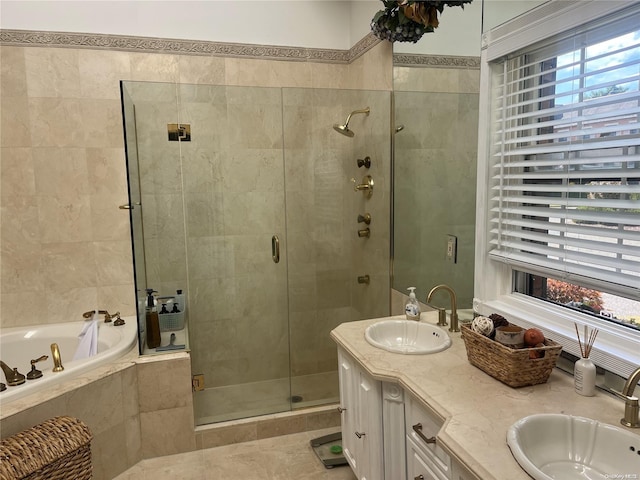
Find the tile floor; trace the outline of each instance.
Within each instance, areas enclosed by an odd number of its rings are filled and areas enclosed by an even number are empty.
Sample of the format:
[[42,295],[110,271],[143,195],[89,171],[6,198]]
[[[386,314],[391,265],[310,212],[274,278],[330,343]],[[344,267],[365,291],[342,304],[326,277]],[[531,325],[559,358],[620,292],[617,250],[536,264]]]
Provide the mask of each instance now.
[[316,455],[309,444],[310,440],[339,431],[335,427],[326,429],[300,433],[266,439],[144,460],[119,475],[115,480],[240,480],[356,480],[349,466],[342,466],[331,469],[326,469]]

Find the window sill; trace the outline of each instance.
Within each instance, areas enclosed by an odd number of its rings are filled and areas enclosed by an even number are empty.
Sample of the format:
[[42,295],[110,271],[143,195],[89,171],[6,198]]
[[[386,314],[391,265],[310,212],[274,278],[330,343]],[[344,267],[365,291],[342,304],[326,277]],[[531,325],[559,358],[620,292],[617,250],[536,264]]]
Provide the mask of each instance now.
[[591,329],[597,328],[599,332],[590,356],[596,365],[627,379],[640,364],[640,332],[604,321],[599,321],[587,315],[582,314],[539,300],[516,293],[502,296],[495,300],[484,302],[479,305],[480,314],[487,315],[494,313],[500,313],[511,322],[526,328],[536,327],[543,331],[546,336],[563,345],[564,350],[577,356],[581,356],[575,332],[574,321],[577,325],[582,337],[585,324]]

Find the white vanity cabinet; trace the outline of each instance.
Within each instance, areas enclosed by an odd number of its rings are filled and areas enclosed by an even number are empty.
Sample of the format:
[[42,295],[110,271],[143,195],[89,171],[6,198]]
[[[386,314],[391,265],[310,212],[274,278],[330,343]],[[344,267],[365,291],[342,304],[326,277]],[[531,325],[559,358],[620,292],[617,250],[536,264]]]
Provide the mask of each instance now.
[[384,480],[383,450],[382,397],[382,387],[381,382],[375,380],[369,375],[347,354],[340,348],[338,354],[340,390],[340,406],[342,418],[342,441],[343,453],[359,480]]
[[342,417],[342,445],[344,455],[359,480],[477,480],[476,476],[471,475],[434,441],[435,437],[443,425],[444,420],[415,399],[397,384],[374,380],[344,348],[338,347],[340,394],[340,409]]

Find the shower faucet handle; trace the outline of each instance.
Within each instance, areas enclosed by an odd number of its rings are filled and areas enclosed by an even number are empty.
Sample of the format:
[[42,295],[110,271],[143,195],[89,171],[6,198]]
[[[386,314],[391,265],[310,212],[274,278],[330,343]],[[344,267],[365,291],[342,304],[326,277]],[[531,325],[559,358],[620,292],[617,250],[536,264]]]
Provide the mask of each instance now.
[[357,165],[359,168],[364,166],[365,168],[369,169],[371,165],[371,160],[369,156],[367,156],[363,159],[357,159]]
[[373,179],[370,175],[366,175],[363,179],[361,184],[358,184],[355,178],[351,178],[351,182],[354,183],[354,188],[355,192],[362,191],[367,198],[371,196],[373,191],[374,183]]
[[357,218],[358,223],[362,223],[363,222],[367,225],[369,225],[371,222],[371,214],[367,213],[363,214],[359,214]]

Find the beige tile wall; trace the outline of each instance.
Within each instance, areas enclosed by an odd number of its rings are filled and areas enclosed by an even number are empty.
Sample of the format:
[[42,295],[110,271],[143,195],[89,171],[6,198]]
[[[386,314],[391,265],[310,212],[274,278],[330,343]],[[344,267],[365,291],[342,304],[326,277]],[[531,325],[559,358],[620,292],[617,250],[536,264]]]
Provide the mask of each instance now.
[[211,83],[234,85],[391,89],[391,55],[389,43],[380,43],[350,65],[234,58],[188,56],[84,49],[0,46],[1,80],[0,89],[1,125],[1,212],[2,232],[0,293],[1,297],[0,326],[61,322],[79,319],[80,313],[97,306],[131,315],[135,310],[128,213],[116,207],[127,202],[126,177],[118,80]]
[[[290,322],[291,342],[291,366],[293,377],[335,370],[337,360],[335,346],[329,337],[329,331],[344,321],[388,314],[389,230],[389,137],[378,132],[389,132],[390,95],[374,91],[316,90],[285,90],[285,176],[286,190]],[[370,116],[359,115],[353,116],[349,127],[356,133],[354,138],[343,137],[327,126],[342,123],[349,111],[371,107]],[[374,194],[370,199],[354,191],[350,178],[356,178],[359,184],[365,174],[371,174],[375,180]],[[357,215],[366,211],[372,214],[371,238],[358,238],[357,231],[366,225],[357,223]],[[368,171],[357,167],[357,158],[372,157],[372,167]],[[367,274],[372,277],[369,285],[357,284],[357,276]]]

